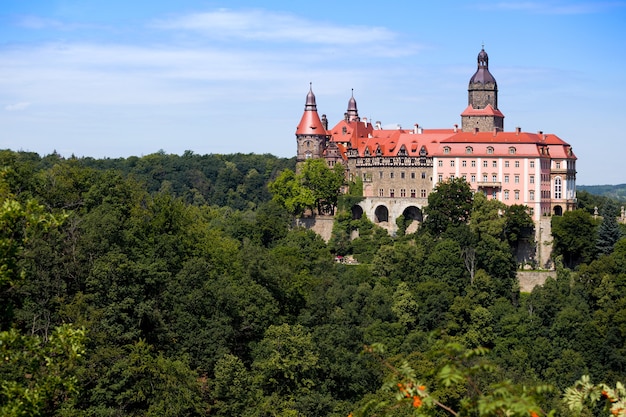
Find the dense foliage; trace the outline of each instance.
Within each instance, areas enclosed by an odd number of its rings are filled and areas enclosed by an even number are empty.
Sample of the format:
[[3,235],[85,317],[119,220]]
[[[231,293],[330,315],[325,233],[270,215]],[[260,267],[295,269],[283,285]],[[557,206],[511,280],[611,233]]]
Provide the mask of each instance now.
[[[335,233],[329,245],[311,230],[293,229],[289,212],[270,198],[267,186],[289,162],[269,156],[174,156],[161,153],[140,158],[97,161],[4,151],[0,152],[0,354],[0,412],[7,416],[346,416],[375,404],[378,415],[406,416],[418,409],[429,415],[449,415],[445,408],[414,406],[440,403],[451,410],[478,410],[468,400],[498,415],[493,401],[505,399],[523,411],[540,415],[554,408],[561,416],[570,414],[558,393],[584,376],[612,385],[626,377],[626,240],[620,238],[605,255],[595,251],[562,254],[582,261],[575,272],[560,266],[556,278],[526,294],[518,293],[512,247],[528,225],[523,210],[501,211],[502,206],[477,194],[464,210],[468,219],[392,239],[375,225],[339,212]],[[398,370],[406,383],[413,377],[419,398],[396,402]],[[581,379],[588,396],[580,399],[583,414],[600,412],[586,401],[603,390]],[[363,353],[363,347],[385,345],[384,358]],[[335,254],[355,255],[360,264],[335,263]],[[523,387],[532,387],[526,409],[516,400],[525,399]]]

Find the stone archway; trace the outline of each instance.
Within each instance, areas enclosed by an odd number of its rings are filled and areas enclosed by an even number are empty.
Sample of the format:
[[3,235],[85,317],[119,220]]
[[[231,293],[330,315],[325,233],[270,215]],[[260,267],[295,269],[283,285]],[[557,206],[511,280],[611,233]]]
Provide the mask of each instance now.
[[421,223],[423,220],[423,216],[422,212],[418,207],[414,206],[409,206],[404,209],[404,210],[402,214],[404,218],[408,220],[417,221]]
[[379,205],[375,210],[374,214],[375,216],[375,223],[388,222],[389,220],[389,211],[387,207],[383,205]]
[[557,216],[562,216],[563,212],[562,206],[558,205],[554,207],[554,215]]
[[357,220],[362,218],[364,212],[362,207],[358,205],[354,205],[351,209],[352,217],[353,220]]

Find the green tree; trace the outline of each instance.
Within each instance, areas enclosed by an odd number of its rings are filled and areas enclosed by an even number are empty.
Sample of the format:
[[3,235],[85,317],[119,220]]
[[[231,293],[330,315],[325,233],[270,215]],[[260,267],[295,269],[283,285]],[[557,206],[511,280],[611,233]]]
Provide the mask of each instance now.
[[596,248],[599,254],[606,255],[611,253],[615,245],[620,238],[622,234],[615,216],[610,208],[601,210],[602,219],[597,232]]
[[595,255],[596,229],[596,225],[591,215],[587,212],[583,210],[566,211],[562,216],[554,216],[552,219],[552,234],[554,238],[554,255],[562,255],[566,266],[573,267],[581,263],[587,263],[592,261]]
[[425,209],[426,218],[424,224],[427,229],[435,235],[439,235],[445,231],[449,226],[457,226],[465,223],[469,220],[472,209],[473,201],[473,195],[469,184],[463,177],[449,179],[438,183],[433,191],[428,195],[428,205]]
[[80,386],[77,375],[77,369],[85,354],[85,330],[76,328],[70,325],[63,325],[54,329],[45,343],[41,337],[21,335],[16,329],[0,332],[0,354],[3,362],[0,368],[0,415],[8,417],[15,417],[61,415],[74,409]]

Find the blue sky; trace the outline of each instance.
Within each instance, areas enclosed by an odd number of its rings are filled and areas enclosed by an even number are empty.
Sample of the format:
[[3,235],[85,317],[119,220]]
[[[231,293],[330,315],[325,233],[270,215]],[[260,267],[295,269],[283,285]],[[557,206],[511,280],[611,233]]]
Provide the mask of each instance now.
[[353,88],[361,117],[381,121],[383,125],[411,127],[415,122],[426,128],[449,128],[458,122],[467,102],[467,84],[476,67],[476,57],[483,43],[499,88],[499,108],[505,115],[505,130],[552,132],[571,144],[578,157],[578,184],[626,184],[626,135],[622,126],[626,111],[626,1],[532,1],[332,1],[298,2],[294,1],[124,0],[3,0],[0,10],[0,148],[33,151],[43,155],[56,151],[65,156],[119,157],[148,155],[161,149],[168,153],[269,153],[286,158],[295,155],[295,128],[301,117],[310,81],[317,98],[318,109],[334,124],[343,116]]

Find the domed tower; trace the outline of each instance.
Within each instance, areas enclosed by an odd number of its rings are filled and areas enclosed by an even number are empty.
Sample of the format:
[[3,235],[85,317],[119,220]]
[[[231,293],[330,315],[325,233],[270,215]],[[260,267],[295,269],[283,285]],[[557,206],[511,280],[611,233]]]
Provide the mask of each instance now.
[[304,113],[298,126],[296,131],[297,147],[297,163],[301,163],[310,158],[321,158],[327,145],[328,140],[326,116],[322,116],[324,123],[320,118],[317,111],[316,100],[314,93],[312,91],[312,84],[306,98]]
[[478,55],[477,60],[478,66],[476,71],[469,81],[468,92],[468,106],[462,114],[462,131],[484,131],[503,130],[503,125],[504,115],[498,110],[498,90],[496,80],[490,72],[488,66],[488,56],[483,47]]
[[356,121],[360,121],[358,114],[357,104],[355,99],[354,96],[353,89],[352,91],[352,95],[350,99],[349,98],[348,106],[346,114],[346,120],[347,122]]

